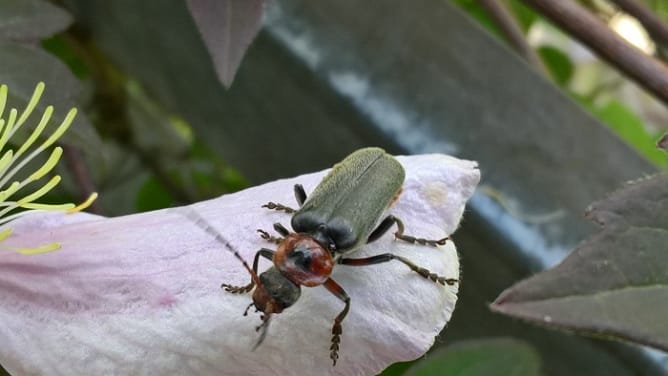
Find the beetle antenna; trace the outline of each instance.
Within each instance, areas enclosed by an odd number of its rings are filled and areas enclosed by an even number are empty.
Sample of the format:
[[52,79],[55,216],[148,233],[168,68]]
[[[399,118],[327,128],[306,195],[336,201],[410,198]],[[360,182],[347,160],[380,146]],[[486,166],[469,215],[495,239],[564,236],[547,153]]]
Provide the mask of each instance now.
[[209,234],[214,237],[214,239],[220,243],[238,259],[249,273],[256,286],[260,288],[264,288],[258,276],[236,249],[232,246],[230,242],[225,239],[220,232],[215,229],[198,213],[192,207],[182,207],[181,213],[191,220],[202,229]]
[[248,310],[249,312],[250,308],[254,306],[254,304],[252,301],[247,307],[244,312],[243,315],[243,316],[247,316],[248,314]]

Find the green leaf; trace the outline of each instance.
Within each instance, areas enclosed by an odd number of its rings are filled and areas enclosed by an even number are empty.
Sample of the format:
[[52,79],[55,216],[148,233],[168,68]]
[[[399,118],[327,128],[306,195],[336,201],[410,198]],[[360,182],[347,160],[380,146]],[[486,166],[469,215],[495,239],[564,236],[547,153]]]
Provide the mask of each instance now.
[[574,71],[574,67],[569,57],[559,49],[551,46],[542,46],[537,51],[546,66],[547,67],[556,83],[561,86],[565,86],[570,80]]
[[590,238],[577,248],[559,265],[519,283],[502,293],[491,306],[493,311],[528,320],[545,326],[570,330],[580,333],[628,340],[668,351],[668,253],[668,175],[659,175],[633,183],[592,206],[586,216],[603,227],[601,231]]
[[496,339],[472,340],[459,342],[433,352],[412,366],[404,375],[409,376],[485,376],[489,375],[520,376],[526,376],[541,375],[540,358],[537,352],[529,345],[522,341],[509,338],[498,338]]
[[456,4],[480,24],[488,31],[497,36],[501,36],[499,31],[495,23],[491,18],[485,9],[479,4],[478,0],[452,0]]
[[[479,23],[489,31],[498,36],[502,36],[499,31],[498,27],[489,14],[480,4],[478,0],[454,0],[452,1],[464,10]],[[533,23],[538,17],[534,11],[522,4],[519,0],[506,1],[508,9],[521,29],[522,29],[526,34]]]
[[668,160],[663,152],[656,149],[656,138],[648,134],[644,126],[643,121],[624,105],[621,103],[613,100],[601,107],[593,107],[592,110],[597,117],[608,125],[621,138],[630,144],[646,158],[661,167],[668,168]]
[[156,178],[150,176],[144,183],[139,190],[136,199],[135,204],[137,211],[141,212],[161,209],[170,207],[175,205],[177,203],[172,196]]
[[46,38],[68,27],[72,21],[71,16],[64,10],[46,1],[40,0],[2,0],[0,3],[0,39],[4,39],[29,42]]
[[511,10],[524,32],[527,34],[531,26],[538,18],[537,13],[532,9],[526,6],[522,1],[514,0],[509,0],[508,3]]
[[68,67],[77,78],[84,80],[91,76],[90,70],[92,67],[87,64],[85,58],[72,41],[62,34],[59,34],[42,41],[42,47],[47,51],[52,54],[68,66]]

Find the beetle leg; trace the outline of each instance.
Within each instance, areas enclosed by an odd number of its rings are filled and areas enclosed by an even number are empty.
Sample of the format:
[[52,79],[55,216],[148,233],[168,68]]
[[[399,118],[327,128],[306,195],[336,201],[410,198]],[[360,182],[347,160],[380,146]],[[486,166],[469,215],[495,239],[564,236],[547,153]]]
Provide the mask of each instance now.
[[[254,288],[255,284],[251,278],[251,282],[247,285],[243,286],[235,286],[227,284],[222,284],[221,287],[225,289],[225,291],[236,294],[240,294],[250,292]],[[270,260],[273,260],[274,251],[266,248],[261,248],[255,255],[252,269],[256,274],[260,255]]]
[[330,357],[333,362],[334,367],[339,357],[338,354],[340,339],[342,332],[342,327],[341,323],[349,311],[350,305],[350,298],[343,288],[330,278],[323,283],[325,288],[345,303],[345,307],[337,316],[334,320],[334,324],[332,330],[332,337],[330,349]]
[[395,233],[395,238],[414,244],[417,243],[421,245],[428,245],[432,246],[445,245],[449,239],[449,236],[441,239],[435,240],[420,238],[404,234],[404,224],[400,219],[392,215],[388,215],[377,227],[369,236],[367,240],[367,243],[375,241],[383,235],[396,223],[397,227],[397,231]]
[[248,314],[248,310],[249,312],[250,308],[254,306],[254,302],[251,302],[247,307],[244,312],[243,315],[243,316],[247,316]]
[[395,221],[395,217],[391,215],[387,215],[389,216],[385,217],[372,233],[368,236],[367,243],[371,243],[371,242],[375,241],[383,235],[394,225]]
[[284,237],[279,237],[273,236],[266,231],[261,229],[257,229],[257,231],[263,239],[276,244],[280,244],[284,239],[285,236],[289,235],[290,231],[285,228],[282,224],[278,223],[274,223],[273,227],[274,227],[275,231]]
[[261,238],[266,240],[275,244],[280,244],[280,242],[284,240],[283,239],[282,237],[276,237],[269,234],[268,232],[261,229],[257,229],[257,232],[260,233]]
[[301,184],[295,184],[294,189],[295,198],[299,206],[300,208],[306,200],[307,196],[306,192]]
[[408,235],[403,235],[404,227],[403,223],[399,218],[393,217],[398,229],[395,233],[395,238],[411,243],[417,243],[421,245],[431,245],[429,246],[445,245],[450,238],[446,237],[436,240],[426,239],[422,238],[418,238]]
[[[283,211],[289,214],[292,214],[296,212],[296,210],[280,203],[269,202],[261,207],[266,208],[272,210]],[[306,200],[307,196],[306,192],[301,184],[295,184],[294,188],[294,192],[295,198],[300,208]]]
[[274,223],[273,227],[276,232],[285,237],[286,236],[291,232],[285,228],[282,224],[278,223]]
[[296,210],[292,208],[279,203],[269,202],[266,204],[262,205],[263,208],[267,208],[271,210],[283,211],[289,214],[295,213],[297,211]]
[[343,258],[338,261],[341,265],[362,266],[370,265],[396,260],[401,262],[409,267],[413,271],[425,278],[437,283],[444,285],[453,285],[460,281],[457,279],[443,277],[431,272],[427,269],[414,264],[413,262],[403,257],[389,253],[363,258]]

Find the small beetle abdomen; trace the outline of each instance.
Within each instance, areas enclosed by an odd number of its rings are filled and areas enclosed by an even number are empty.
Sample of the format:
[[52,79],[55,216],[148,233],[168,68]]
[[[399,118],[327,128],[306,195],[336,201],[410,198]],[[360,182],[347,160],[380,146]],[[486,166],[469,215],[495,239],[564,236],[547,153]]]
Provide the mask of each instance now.
[[275,267],[283,274],[295,284],[311,287],[323,284],[329,277],[333,268],[334,264],[333,258],[327,249],[307,234],[289,234],[281,243],[275,253],[273,259]]

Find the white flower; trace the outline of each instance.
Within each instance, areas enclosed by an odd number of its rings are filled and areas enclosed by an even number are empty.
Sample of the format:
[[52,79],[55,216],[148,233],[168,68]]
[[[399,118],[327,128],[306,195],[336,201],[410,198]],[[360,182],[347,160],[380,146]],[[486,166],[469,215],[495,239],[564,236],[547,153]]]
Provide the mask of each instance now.
[[[224,292],[220,283],[248,284],[250,277],[239,261],[208,233],[183,214],[183,207],[107,219],[86,214],[35,213],[13,222],[14,232],[4,243],[16,248],[28,248],[40,244],[61,243],[61,250],[27,257],[13,252],[0,252],[0,363],[13,375],[268,375],[376,374],[393,362],[415,359],[426,352],[452,315],[459,286],[440,286],[418,275],[396,261],[364,267],[337,265],[332,276],[351,296],[351,309],[343,323],[339,363],[333,368],[329,356],[332,322],[344,304],[322,287],[303,288],[301,298],[291,307],[274,317],[263,345],[251,352],[258,338],[259,314],[241,315],[252,298]],[[438,239],[455,231],[467,202],[480,178],[475,163],[437,154],[398,158],[407,171],[403,194],[389,211],[402,219],[409,234]],[[319,172],[263,185],[191,206],[250,261],[260,247],[274,247],[258,236],[256,229],[270,230],[276,221],[289,227],[289,215],[259,207],[269,201],[295,206],[292,188],[298,182],[310,193],[326,172]],[[459,262],[453,242],[438,248],[398,242],[389,233],[354,254],[359,257],[388,252],[399,254],[444,277],[459,278]],[[267,269],[269,262],[262,260],[259,270]]]

